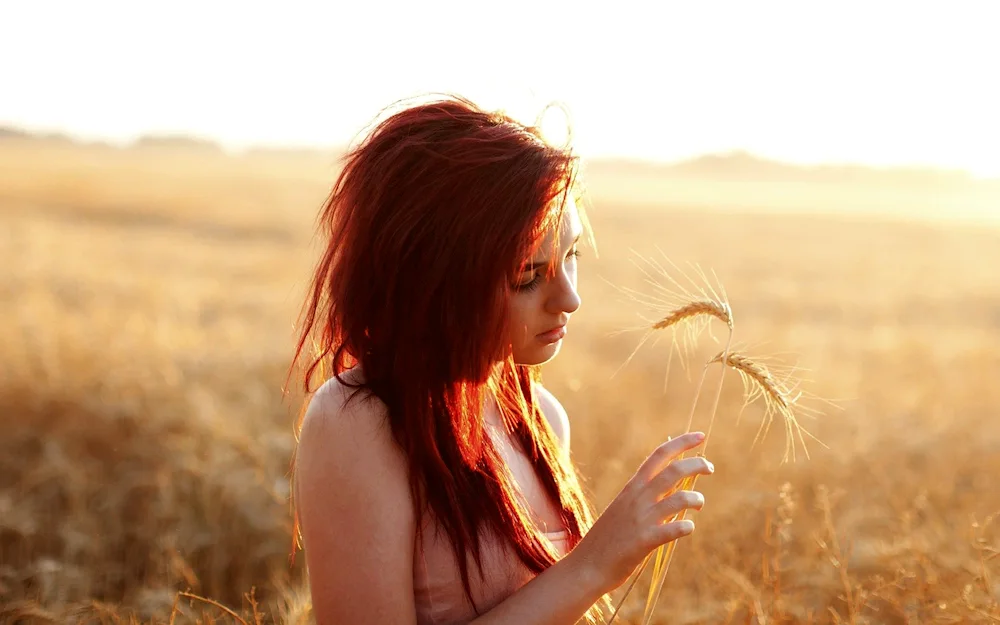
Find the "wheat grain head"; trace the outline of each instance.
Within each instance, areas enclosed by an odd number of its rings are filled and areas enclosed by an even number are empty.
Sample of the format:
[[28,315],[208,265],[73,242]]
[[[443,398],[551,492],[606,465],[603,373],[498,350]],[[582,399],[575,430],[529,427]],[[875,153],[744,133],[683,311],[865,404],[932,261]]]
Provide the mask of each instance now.
[[652,257],[647,258],[635,253],[636,258],[632,261],[642,274],[643,282],[652,289],[643,291],[618,285],[611,285],[633,303],[640,304],[644,310],[637,313],[643,323],[613,333],[636,331],[643,333],[634,349],[614,374],[624,368],[648,341],[657,344],[662,336],[668,337],[670,345],[664,382],[665,389],[675,351],[681,358],[682,368],[687,369],[686,357],[692,352],[703,332],[711,332],[712,319],[716,319],[725,324],[731,338],[734,326],[733,313],[724,288],[713,273],[712,278],[696,265],[691,265],[686,273],[664,255],[662,262]]
[[805,442],[805,436],[819,441],[801,426],[796,413],[813,411],[798,404],[804,393],[797,390],[798,382],[793,379],[791,374],[776,375],[761,362],[754,360],[739,352],[719,352],[708,364],[720,363],[736,371],[743,381],[745,394],[745,405],[762,398],[765,406],[765,414],[752,445],[754,445],[767,434],[775,416],[780,416],[785,427],[786,441],[786,449],[783,461],[795,460],[795,440],[797,436],[808,459],[809,455]]
[[691,302],[673,310],[652,325],[652,330],[659,330],[669,328],[692,318],[702,315],[715,318],[723,322],[732,330],[733,326],[732,312],[729,303],[709,300]]

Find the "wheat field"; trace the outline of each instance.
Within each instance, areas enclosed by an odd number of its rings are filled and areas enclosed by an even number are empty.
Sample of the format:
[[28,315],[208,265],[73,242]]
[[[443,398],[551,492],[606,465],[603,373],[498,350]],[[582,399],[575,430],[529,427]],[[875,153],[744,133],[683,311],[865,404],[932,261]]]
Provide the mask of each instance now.
[[[643,310],[621,290],[649,291],[643,260],[665,258],[714,271],[728,295],[748,350],[800,368],[810,394],[836,402],[802,424],[827,447],[815,443],[793,463],[782,463],[784,437],[775,431],[751,448],[763,411],[754,403],[745,408],[738,378],[727,378],[709,452],[717,472],[699,483],[708,505],[693,516],[699,529],[678,546],[656,613],[660,623],[1000,623],[1000,361],[1000,227],[939,219],[919,223],[868,215],[827,216],[828,210],[767,211],[767,197],[781,197],[784,207],[866,197],[863,189],[832,196],[810,185],[796,185],[794,203],[776,182],[752,202],[737,185],[726,195],[713,186],[711,208],[698,201],[694,182],[685,183],[683,197],[669,197],[669,186],[594,168],[590,208],[598,249],[583,249],[580,291],[584,305],[574,317],[561,356],[544,368],[545,380],[571,415],[573,453],[598,510],[610,500],[654,445],[684,428],[698,370],[674,359],[667,377],[668,341],[648,342],[622,367],[639,342]],[[293,345],[293,324],[314,257],[313,220],[337,169],[334,156],[269,153],[227,155],[206,150],[101,148],[14,140],[0,143],[0,324],[0,623],[196,623],[311,622],[300,554],[291,561],[288,471],[300,395],[281,393]],[[623,609],[621,622],[634,622],[642,615],[643,582]],[[712,357],[720,348],[707,333],[693,348],[689,362]]]

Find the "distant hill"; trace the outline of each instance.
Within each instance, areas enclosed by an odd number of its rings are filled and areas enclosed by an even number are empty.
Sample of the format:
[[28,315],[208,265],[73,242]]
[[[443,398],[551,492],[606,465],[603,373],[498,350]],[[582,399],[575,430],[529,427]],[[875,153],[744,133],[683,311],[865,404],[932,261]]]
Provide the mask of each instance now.
[[75,143],[75,140],[69,135],[62,133],[33,133],[22,129],[9,126],[0,126],[0,141],[5,140],[36,140],[50,143],[54,142],[65,143]]
[[160,135],[143,135],[133,143],[132,147],[139,149],[172,149],[193,150],[201,152],[207,152],[224,153],[223,148],[217,143],[210,140],[185,135],[164,134]]
[[345,152],[344,148],[333,148],[325,149],[317,148],[313,149],[309,148],[294,148],[263,146],[255,146],[243,151],[242,154],[247,157],[300,158],[304,159],[315,158],[333,159],[337,158]]
[[742,151],[705,155],[673,163],[662,163],[625,159],[589,159],[586,167],[593,173],[692,179],[716,179],[770,182],[792,181],[843,184],[885,184],[911,187],[928,186],[963,186],[980,182],[963,170],[900,167],[882,168],[851,164],[800,165],[767,159]]
[[29,134],[22,130],[14,128],[8,127],[0,126],[0,140],[6,139],[17,138],[28,138]]
[[[978,180],[965,171],[939,168],[875,167],[851,164],[800,165],[763,158],[744,151],[735,151],[726,153],[709,154],[671,163],[661,163],[625,158],[585,158],[586,170],[598,176],[620,176],[659,179],[716,180],[770,182],[789,182],[905,186],[912,189],[926,188],[939,189],[986,185],[1000,187],[1000,179]],[[226,150],[214,141],[198,137],[179,134],[149,134],[141,137],[130,145],[119,149],[153,149],[190,150],[205,153],[225,154]],[[332,146],[328,149],[289,148],[261,145],[242,151],[243,156],[298,157],[335,157],[343,152],[344,148]],[[0,141],[9,140],[52,142],[90,146],[113,147],[101,142],[83,143],[63,133],[34,133],[10,126],[0,126]]]

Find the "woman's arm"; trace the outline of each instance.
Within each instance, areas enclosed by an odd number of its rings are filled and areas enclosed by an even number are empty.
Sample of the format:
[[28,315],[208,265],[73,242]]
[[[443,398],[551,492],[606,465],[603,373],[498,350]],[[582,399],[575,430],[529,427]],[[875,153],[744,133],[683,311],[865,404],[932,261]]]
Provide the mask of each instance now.
[[353,625],[404,625],[416,623],[412,570],[415,524],[405,455],[394,442],[386,419],[384,403],[361,396],[344,405],[349,390],[334,378],[319,389],[310,402],[303,424],[296,458],[295,485],[315,617],[318,625],[349,623]]
[[[579,622],[588,610],[606,594],[618,587],[640,562],[642,556],[658,546],[690,534],[694,527],[691,520],[667,522],[668,518],[687,508],[700,509],[705,502],[701,494],[691,491],[672,491],[681,480],[688,475],[712,473],[715,468],[702,457],[673,461],[678,455],[700,444],[705,438],[701,433],[689,433],[660,445],[647,459],[577,547],[487,613],[472,621],[475,625],[573,625]],[[569,420],[559,401],[541,385],[535,385],[540,405],[565,452],[569,454]]]
[[608,587],[604,577],[583,558],[571,552],[534,578],[488,612],[469,623],[476,625],[573,625],[579,622],[587,611],[605,594],[614,589]]

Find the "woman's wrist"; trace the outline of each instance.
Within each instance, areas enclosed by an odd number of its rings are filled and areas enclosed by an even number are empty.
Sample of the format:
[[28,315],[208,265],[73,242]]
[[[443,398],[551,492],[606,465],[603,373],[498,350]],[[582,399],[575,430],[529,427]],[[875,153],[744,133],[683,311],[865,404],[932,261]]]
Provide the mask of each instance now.
[[610,582],[602,569],[581,551],[574,549],[563,558],[564,563],[570,571],[570,575],[575,581],[583,592],[590,596],[595,597],[595,601],[612,590]]

